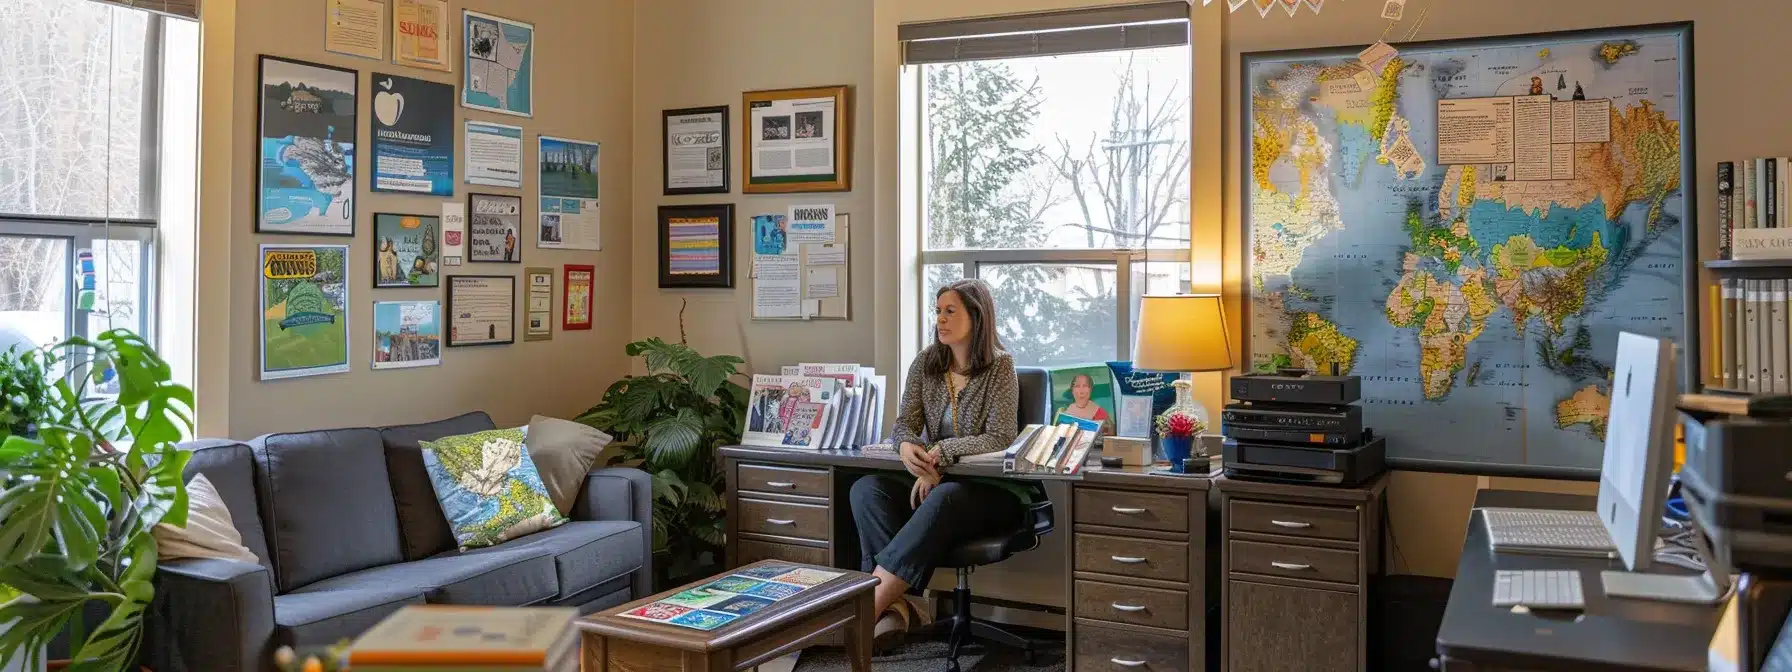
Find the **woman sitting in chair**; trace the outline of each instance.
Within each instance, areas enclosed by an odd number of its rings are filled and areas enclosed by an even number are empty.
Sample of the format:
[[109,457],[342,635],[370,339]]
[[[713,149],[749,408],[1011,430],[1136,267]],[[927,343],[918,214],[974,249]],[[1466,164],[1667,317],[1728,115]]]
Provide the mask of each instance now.
[[875,589],[878,648],[886,648],[917,622],[916,610],[901,597],[913,586],[923,585],[953,545],[1013,529],[1024,519],[1032,487],[1003,479],[943,479],[940,470],[963,457],[1005,450],[1016,437],[1019,386],[1012,358],[1000,349],[992,295],[986,283],[973,279],[952,283],[936,293],[936,342],[921,353],[909,370],[891,438],[909,474],[864,476],[852,485],[850,501],[859,536],[863,569],[881,580]]

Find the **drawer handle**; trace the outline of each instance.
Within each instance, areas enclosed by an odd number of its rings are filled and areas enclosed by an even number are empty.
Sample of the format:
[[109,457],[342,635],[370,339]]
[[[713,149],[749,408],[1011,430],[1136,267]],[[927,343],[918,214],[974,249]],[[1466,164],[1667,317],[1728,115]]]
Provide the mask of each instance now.
[[795,484],[791,482],[784,482],[768,481],[764,484],[770,487],[784,489],[791,489],[795,487]]
[[1124,659],[1116,657],[1110,658],[1110,662],[1119,666],[1131,668],[1142,667],[1146,665],[1146,661],[1134,659]]
[[794,525],[796,522],[792,519],[782,519],[766,518],[765,522],[776,525]]
[[1136,515],[1148,512],[1146,508],[1138,508],[1114,506],[1110,508],[1113,512],[1125,515]]
[[1288,563],[1272,561],[1270,564],[1274,567],[1280,569],[1292,571],[1303,571],[1311,569],[1311,565],[1303,564]]
[[1111,559],[1116,562],[1124,564],[1140,564],[1146,562],[1146,558],[1140,557],[1118,556],[1111,556]]
[[1270,522],[1274,525],[1285,528],[1296,529],[1301,529],[1310,528],[1313,524],[1299,521],[1290,521],[1276,520],[1272,519]]
[[1137,605],[1128,605],[1117,603],[1111,603],[1110,605],[1114,610],[1122,612],[1133,613],[1142,612],[1146,610],[1147,606]]

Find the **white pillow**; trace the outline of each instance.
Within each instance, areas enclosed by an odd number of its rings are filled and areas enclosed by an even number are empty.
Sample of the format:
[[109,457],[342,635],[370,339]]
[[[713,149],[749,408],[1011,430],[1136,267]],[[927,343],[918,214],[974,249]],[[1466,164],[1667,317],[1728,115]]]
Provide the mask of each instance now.
[[158,543],[158,560],[166,560],[186,558],[231,560],[259,564],[259,560],[242,542],[242,538],[233,525],[230,513],[214,486],[203,474],[197,474],[187,485],[189,504],[188,520],[184,528],[164,523],[157,524],[152,530],[152,536]]

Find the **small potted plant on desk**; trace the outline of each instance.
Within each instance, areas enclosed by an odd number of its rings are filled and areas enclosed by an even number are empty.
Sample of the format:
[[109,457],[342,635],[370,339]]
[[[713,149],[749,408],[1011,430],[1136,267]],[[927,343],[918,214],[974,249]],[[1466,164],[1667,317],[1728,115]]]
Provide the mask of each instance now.
[[[0,443],[0,583],[13,589],[13,596],[0,605],[0,660],[25,661],[25,669],[40,669],[48,643],[60,634],[68,636],[70,669],[110,671],[134,669],[142,637],[143,617],[152,600],[158,556],[151,530],[159,523],[185,525],[188,504],[182,472],[190,455],[176,444],[191,429],[192,391],[171,381],[171,369],[144,340],[128,331],[115,329],[93,339],[73,338],[42,353],[38,373],[61,369],[68,373],[49,384],[53,393],[39,416],[27,419],[35,435],[9,434]],[[19,358],[11,358],[0,378],[10,380],[32,374],[19,371]],[[89,386],[116,378],[117,396],[98,395]],[[82,617],[94,615],[88,605],[100,605],[98,621]]]
[[1185,473],[1185,463],[1192,455],[1195,441],[1206,429],[1206,424],[1191,413],[1183,412],[1173,408],[1155,419],[1156,428],[1166,457],[1170,463],[1170,471],[1177,473]]

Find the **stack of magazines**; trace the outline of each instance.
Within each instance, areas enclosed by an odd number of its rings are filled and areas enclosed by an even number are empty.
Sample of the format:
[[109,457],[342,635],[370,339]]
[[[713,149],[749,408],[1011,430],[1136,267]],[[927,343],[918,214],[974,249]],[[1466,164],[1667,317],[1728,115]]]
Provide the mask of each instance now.
[[874,369],[856,364],[802,364],[782,367],[781,375],[754,375],[751,387],[748,412],[742,442],[754,446],[814,449],[848,449],[876,443],[882,439],[883,412],[886,378],[875,374]]
[[1004,455],[1004,472],[1015,476],[1041,478],[1066,478],[1078,476],[1095,441],[1101,434],[1102,422],[1074,417],[1066,413],[1059,413],[1056,424],[1046,425],[1035,424],[1025,427]]

